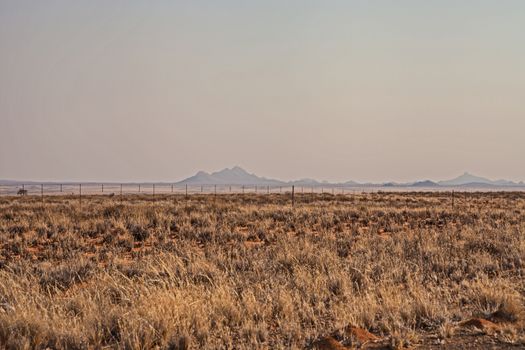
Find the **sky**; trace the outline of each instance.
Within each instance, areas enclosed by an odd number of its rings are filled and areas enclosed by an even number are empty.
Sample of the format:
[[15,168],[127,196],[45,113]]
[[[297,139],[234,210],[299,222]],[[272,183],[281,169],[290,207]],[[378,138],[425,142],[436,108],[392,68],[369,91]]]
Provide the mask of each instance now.
[[0,179],[62,181],[175,181],[192,175],[199,170],[212,171],[238,165],[258,175],[287,180],[307,177],[332,181],[409,181],[421,179],[443,180],[468,172],[495,179],[525,180],[525,0],[361,0],[269,0],[115,1],[99,0],[0,0]]

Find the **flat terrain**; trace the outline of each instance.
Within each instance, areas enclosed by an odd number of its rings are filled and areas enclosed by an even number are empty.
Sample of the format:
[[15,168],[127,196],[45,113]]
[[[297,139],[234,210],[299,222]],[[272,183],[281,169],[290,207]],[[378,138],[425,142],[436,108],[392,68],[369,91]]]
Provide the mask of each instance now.
[[77,349],[106,348],[144,349],[157,348],[184,349],[393,349],[411,348],[432,349],[508,349],[525,348],[525,193],[456,193],[453,201],[450,193],[370,193],[349,195],[307,194],[296,196],[296,205],[292,209],[290,194],[158,196],[93,196],[81,198],[63,196],[37,197],[0,197],[0,348],[14,349],[49,348]]

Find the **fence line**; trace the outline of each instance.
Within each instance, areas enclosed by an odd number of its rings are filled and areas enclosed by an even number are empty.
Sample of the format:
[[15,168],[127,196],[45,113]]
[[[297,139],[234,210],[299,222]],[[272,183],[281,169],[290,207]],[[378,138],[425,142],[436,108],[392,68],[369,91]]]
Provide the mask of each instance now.
[[150,183],[152,184],[115,183],[21,183],[19,184],[8,184],[0,185],[0,196],[7,196],[26,195],[33,196],[38,195],[42,196],[57,195],[108,195],[112,196],[117,195],[143,194],[158,195],[181,194],[189,195],[194,194],[284,194],[294,192],[295,194],[302,193],[347,194],[367,192],[368,193],[382,191],[378,188],[373,188],[338,186],[307,186],[289,185],[285,186],[281,185],[259,185],[213,184],[198,184],[194,185],[186,184]]
[[[444,188],[414,188],[404,187],[392,188],[353,186],[330,186],[326,185],[320,186],[282,185],[263,185],[207,184],[198,184],[192,185],[188,184],[154,183],[77,183],[21,183],[17,184],[8,184],[0,185],[0,196],[28,195],[32,196],[71,195],[81,196],[92,195],[102,195],[119,196],[136,194],[147,195],[158,195],[183,194],[187,196],[194,194],[256,194],[260,195],[269,194],[289,194],[293,191],[297,194],[314,194],[349,195],[359,193],[394,192],[448,192],[454,199],[457,190]],[[524,191],[520,188],[499,188],[495,189],[481,189],[485,192],[504,191]],[[480,191],[475,189],[461,189],[464,193]]]

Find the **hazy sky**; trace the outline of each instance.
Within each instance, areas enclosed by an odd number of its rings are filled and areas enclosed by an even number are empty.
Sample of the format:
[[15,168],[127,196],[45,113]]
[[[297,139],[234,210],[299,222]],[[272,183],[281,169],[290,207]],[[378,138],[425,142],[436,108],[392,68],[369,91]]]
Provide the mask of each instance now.
[[284,179],[312,177],[322,180],[395,181],[449,178],[467,171],[493,178],[525,180],[525,1],[521,0],[374,0],[351,1],[265,0],[119,1],[115,0],[51,1],[0,0],[0,178],[36,180],[151,180],[175,181],[202,169],[209,171],[239,165],[260,175]]

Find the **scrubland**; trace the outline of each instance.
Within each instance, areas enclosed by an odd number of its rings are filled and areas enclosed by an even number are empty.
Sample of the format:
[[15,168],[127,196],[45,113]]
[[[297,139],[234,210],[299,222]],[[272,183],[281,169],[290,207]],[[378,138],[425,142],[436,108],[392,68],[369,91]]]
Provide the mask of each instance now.
[[76,197],[34,197],[0,198],[0,348],[13,349],[152,349],[300,349],[505,348],[525,347],[525,193],[472,193],[456,195],[453,207],[450,193],[371,193],[346,195],[300,194],[292,208],[289,194],[254,195],[128,196],[90,196],[79,201]]

